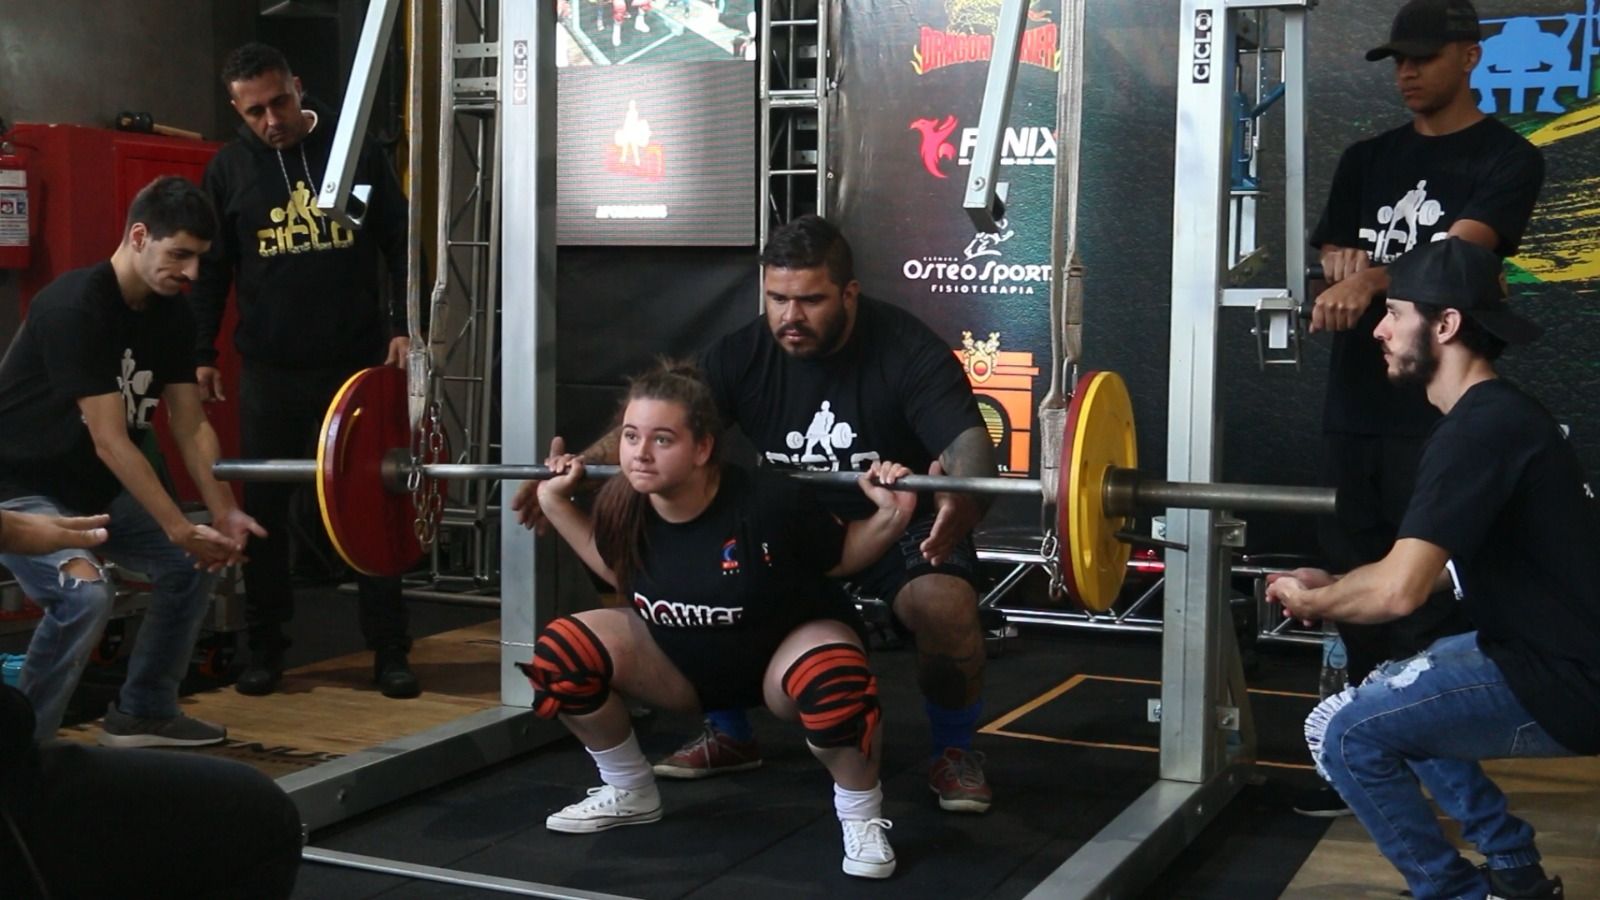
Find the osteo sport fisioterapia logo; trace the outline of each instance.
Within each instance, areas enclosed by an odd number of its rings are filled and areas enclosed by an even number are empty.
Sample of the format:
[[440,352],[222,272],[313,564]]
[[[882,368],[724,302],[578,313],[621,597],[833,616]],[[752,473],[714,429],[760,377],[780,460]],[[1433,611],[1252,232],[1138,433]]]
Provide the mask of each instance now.
[[903,261],[901,274],[908,282],[925,284],[929,293],[1033,295],[1047,290],[1052,268],[1047,264],[1020,264],[1008,262],[1004,257],[1004,245],[1017,234],[1004,219],[997,223],[998,232],[975,232],[973,237],[958,254],[929,254]]
[[[910,63],[916,74],[920,76],[949,66],[970,63],[987,63],[993,55],[994,34],[1003,0],[945,0],[946,23],[943,29],[921,25]],[[1032,0],[1019,58],[1022,64],[1055,71],[1060,69],[1059,37],[1057,26],[1050,19],[1050,12],[1042,8],[1043,0]]]

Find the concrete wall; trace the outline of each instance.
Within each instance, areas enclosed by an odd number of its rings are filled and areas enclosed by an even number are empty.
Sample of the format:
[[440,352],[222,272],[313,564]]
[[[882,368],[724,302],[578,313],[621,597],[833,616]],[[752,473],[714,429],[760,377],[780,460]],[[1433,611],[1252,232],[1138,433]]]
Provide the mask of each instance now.
[[238,1],[218,3],[211,0],[144,0],[138,3],[106,3],[101,0],[0,0],[0,112],[8,121],[63,122],[87,125],[109,125],[119,110],[149,111],[157,122],[196,131],[214,138],[231,130],[230,111],[215,76],[223,53],[250,36],[255,21],[255,3]]
[[[212,139],[227,135],[236,120],[216,78],[222,56],[233,46],[250,38],[255,23],[256,5],[252,0],[142,0],[136,3],[108,3],[103,0],[0,0],[0,114],[8,123],[27,122],[65,123],[108,127],[120,111],[149,112],[156,122],[199,132]],[[15,278],[0,273],[0,346],[8,345],[17,325],[17,292]]]

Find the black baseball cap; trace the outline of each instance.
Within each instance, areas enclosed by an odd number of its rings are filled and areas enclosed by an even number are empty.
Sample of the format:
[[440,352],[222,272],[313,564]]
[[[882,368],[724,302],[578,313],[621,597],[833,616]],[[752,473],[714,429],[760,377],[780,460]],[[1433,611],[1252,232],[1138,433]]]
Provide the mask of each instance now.
[[1375,61],[1391,56],[1421,59],[1436,55],[1447,44],[1457,41],[1480,42],[1481,34],[1477,12],[1469,0],[1410,0],[1399,10],[1393,21],[1388,42],[1367,52],[1366,60]]
[[1508,344],[1521,344],[1537,338],[1543,331],[1539,326],[1513,312],[1505,301],[1505,293],[1501,285],[1502,261],[1494,252],[1458,237],[1431,242],[1404,254],[1388,265],[1389,287],[1386,295],[1391,299],[1459,310],[1492,335]]

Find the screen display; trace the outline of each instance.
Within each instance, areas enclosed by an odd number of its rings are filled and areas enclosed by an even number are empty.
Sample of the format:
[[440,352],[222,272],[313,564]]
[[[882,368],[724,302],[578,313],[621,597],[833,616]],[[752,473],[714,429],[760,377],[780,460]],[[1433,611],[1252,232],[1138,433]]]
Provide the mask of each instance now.
[[756,241],[758,172],[755,19],[753,0],[558,0],[557,241],[569,245],[746,245]]

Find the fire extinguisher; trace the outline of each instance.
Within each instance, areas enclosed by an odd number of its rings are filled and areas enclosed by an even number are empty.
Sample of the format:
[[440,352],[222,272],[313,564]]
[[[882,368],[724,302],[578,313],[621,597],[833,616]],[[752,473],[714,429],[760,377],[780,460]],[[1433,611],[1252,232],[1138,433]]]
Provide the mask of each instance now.
[[30,265],[33,234],[32,220],[32,191],[26,157],[23,151],[6,141],[0,140],[0,269],[26,269]]

